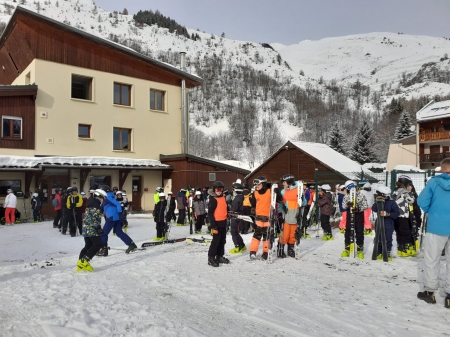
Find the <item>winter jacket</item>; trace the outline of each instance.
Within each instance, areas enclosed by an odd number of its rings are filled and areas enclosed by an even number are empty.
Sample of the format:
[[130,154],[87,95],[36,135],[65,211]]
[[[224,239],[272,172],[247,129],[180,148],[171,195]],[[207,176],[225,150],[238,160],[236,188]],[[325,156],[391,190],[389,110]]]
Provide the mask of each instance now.
[[123,216],[122,212],[122,208],[120,204],[120,203],[115,200],[114,193],[110,191],[110,192],[107,193],[107,198],[105,198],[102,205],[103,211],[105,215],[107,221],[116,221],[121,220],[122,216]]
[[318,204],[320,208],[320,212],[322,215],[331,216],[332,214],[332,195],[330,192],[326,192],[321,196],[319,196]]
[[338,205],[341,213],[345,212],[346,208],[343,205],[343,201],[345,194],[344,192],[338,191]]
[[87,205],[87,201],[88,199],[86,198],[82,198],[82,202],[81,211],[82,213],[86,213],[85,212]]
[[170,210],[174,210],[176,206],[175,198],[174,197],[170,197],[169,199],[168,197],[168,206]]
[[210,196],[209,198],[208,211],[208,216],[210,223],[211,228],[224,227],[226,226],[226,222],[227,218],[228,210],[225,198],[223,194],[221,196],[217,196],[217,195],[212,188],[208,192]]
[[405,218],[409,218],[410,211],[409,206],[414,203],[414,196],[412,192],[408,192],[405,188],[401,187],[397,187],[392,194],[392,199],[398,204],[400,211],[400,216],[398,217]]
[[121,206],[121,208],[123,213],[128,210],[128,205],[129,205],[128,201],[126,197],[116,197],[117,203],[118,201]]
[[39,211],[41,207],[41,199],[40,201],[39,197],[33,197],[31,200],[31,206],[32,210],[37,210]]
[[187,201],[186,198],[185,193],[181,192],[178,192],[177,197],[177,209],[184,209],[188,207]]
[[153,214],[155,222],[166,222],[167,206],[167,200],[163,199],[165,200],[161,200],[156,204],[152,214]]
[[54,198],[57,200],[58,204],[58,206],[54,207],[54,210],[59,211],[57,210],[61,210],[62,207],[61,196],[59,193],[56,193]]
[[283,198],[282,202],[285,204],[286,208],[285,218],[285,222],[289,224],[297,224],[298,222],[299,205],[298,204],[298,185],[296,181],[292,186],[284,188],[281,192]]
[[97,198],[89,198],[86,203],[85,216],[83,220],[82,233],[83,237],[88,237],[99,236],[101,233],[101,220],[103,215],[101,211],[100,202]]
[[243,199],[244,197],[243,206],[246,207],[251,207],[250,198],[250,191],[248,190],[244,190],[243,193]]
[[202,197],[199,199],[195,198],[193,202],[193,206],[196,217],[197,216],[201,215],[206,214],[206,204]]
[[373,195],[372,191],[368,191],[363,189],[360,191],[366,198],[367,202],[370,208],[370,205],[373,205],[374,201],[374,193]]
[[[364,195],[358,191],[356,193],[356,212],[362,212],[367,209],[369,208],[367,201]],[[350,193],[349,193],[344,196],[342,203],[342,207],[345,209],[349,209],[348,204],[352,202],[351,198],[350,197]]]
[[241,194],[236,194],[231,203],[230,207],[230,211],[236,213],[242,214],[243,210],[243,208],[244,196]]
[[422,208],[424,212],[428,213],[428,217],[427,232],[429,232],[437,235],[450,236],[450,177],[449,173],[444,173],[429,180],[423,191],[420,194],[418,200],[418,205]]
[[159,192],[155,192],[157,193],[154,193],[154,201],[155,205],[159,202],[160,198],[159,200]]
[[83,201],[83,200],[80,194],[76,193],[78,194],[72,195],[74,194],[69,194],[66,201],[66,207],[69,209],[73,209],[82,207]]
[[17,197],[13,194],[15,193],[9,193],[6,197],[4,203],[4,207],[7,208],[16,208],[17,204]]
[[[386,228],[394,229],[394,220],[398,218],[400,214],[400,210],[396,202],[390,199],[386,199],[388,200],[385,200],[384,209],[385,212],[389,213],[389,217],[384,217],[384,221],[385,227]],[[378,212],[378,207],[376,202],[375,202],[372,207],[372,211],[376,213]]]
[[315,190],[309,190],[309,197],[307,205],[311,206],[313,203],[314,202]]

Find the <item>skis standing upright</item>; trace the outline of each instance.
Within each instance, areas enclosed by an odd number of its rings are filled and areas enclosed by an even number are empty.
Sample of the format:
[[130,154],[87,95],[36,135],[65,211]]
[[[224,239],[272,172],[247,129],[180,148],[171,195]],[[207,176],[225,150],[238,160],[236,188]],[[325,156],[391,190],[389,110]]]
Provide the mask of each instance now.
[[414,208],[413,204],[410,204],[409,207],[409,211],[410,211],[409,215],[409,219],[411,224],[411,233],[413,241],[414,246],[416,251],[419,251],[419,235],[417,227],[417,222],[414,213]]
[[297,194],[298,192],[297,199],[298,204],[297,223],[298,226],[295,233],[296,244],[295,242],[295,258],[299,260],[300,246],[301,231],[302,225],[302,217],[303,219],[302,210],[303,189],[303,184],[302,180],[297,182],[298,185],[298,189]]
[[273,260],[273,249],[274,245],[276,228],[275,229],[277,219],[276,198],[277,197],[275,192],[273,191],[279,186],[276,184],[272,184],[271,189],[271,197],[270,216],[270,220],[269,218],[270,224],[268,230],[269,249],[267,262],[272,264]]
[[419,243],[419,247],[421,251],[422,249],[423,238],[426,234],[428,218],[428,213],[425,213],[424,216],[421,231]]
[[377,210],[377,217],[376,226],[375,230],[376,230],[374,241],[374,245],[372,257],[372,260],[376,260],[378,255],[378,245],[381,240],[382,250],[382,256],[384,262],[388,262],[388,255],[386,239],[384,220],[384,216],[381,215],[382,212],[384,212],[385,200],[381,195],[376,198]]
[[355,233],[355,215],[354,210],[356,207],[356,188],[354,187],[350,190],[349,194],[351,202],[350,213],[350,256],[356,257],[356,252]]

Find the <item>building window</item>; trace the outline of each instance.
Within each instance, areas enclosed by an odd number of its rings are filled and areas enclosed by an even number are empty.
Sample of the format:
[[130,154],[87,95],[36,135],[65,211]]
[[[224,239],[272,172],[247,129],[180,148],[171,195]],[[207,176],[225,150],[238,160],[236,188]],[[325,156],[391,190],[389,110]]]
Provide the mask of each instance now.
[[0,180],[0,196],[5,196],[7,195],[7,191],[8,189],[12,189],[14,193],[21,191],[21,180]]
[[90,176],[90,189],[95,189],[99,188],[100,185],[104,185],[111,186],[111,176]]
[[17,139],[22,139],[22,118],[18,117],[2,116],[2,138]]
[[83,124],[78,124],[78,137],[83,138],[91,138],[91,125]]
[[114,128],[113,131],[113,146],[114,150],[130,151],[131,149],[131,129],[119,128]]
[[164,104],[165,92],[151,89],[150,92],[150,108],[151,110],[155,110],[164,111]]
[[131,85],[128,85],[114,82],[114,104],[120,105],[131,106]]
[[216,173],[209,173],[209,181],[215,181],[216,179]]
[[93,78],[89,77],[72,74],[71,89],[71,98],[79,99],[84,100],[88,100],[92,101],[92,86]]

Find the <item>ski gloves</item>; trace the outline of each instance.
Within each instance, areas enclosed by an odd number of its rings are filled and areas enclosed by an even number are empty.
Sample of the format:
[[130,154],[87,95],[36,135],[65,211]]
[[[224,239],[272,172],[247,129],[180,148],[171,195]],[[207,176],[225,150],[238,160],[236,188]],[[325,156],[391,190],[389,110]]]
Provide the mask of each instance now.
[[218,233],[218,229],[216,228],[212,228],[211,231],[211,235],[217,235]]

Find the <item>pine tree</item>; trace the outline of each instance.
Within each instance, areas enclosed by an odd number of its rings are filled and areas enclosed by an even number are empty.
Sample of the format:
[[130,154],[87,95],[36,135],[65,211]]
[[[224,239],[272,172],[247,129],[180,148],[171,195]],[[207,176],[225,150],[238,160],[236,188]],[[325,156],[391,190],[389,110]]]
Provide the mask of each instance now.
[[403,138],[407,137],[413,134],[414,133],[411,129],[411,119],[408,112],[407,111],[403,111],[400,116],[398,121],[397,124],[394,136],[394,141],[398,141]]
[[329,144],[331,148],[344,155],[348,154],[347,153],[347,148],[346,144],[345,135],[341,129],[337,121],[335,123],[329,133]]
[[361,165],[365,163],[376,162],[377,158],[375,152],[375,142],[373,138],[373,129],[365,119],[360,125],[357,134],[354,139],[354,145],[352,146],[350,158],[355,161],[361,164]]

